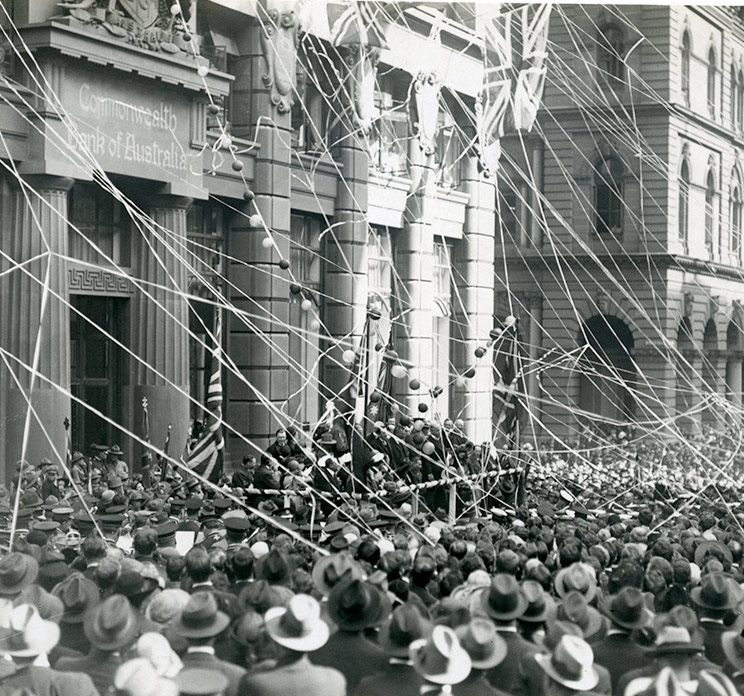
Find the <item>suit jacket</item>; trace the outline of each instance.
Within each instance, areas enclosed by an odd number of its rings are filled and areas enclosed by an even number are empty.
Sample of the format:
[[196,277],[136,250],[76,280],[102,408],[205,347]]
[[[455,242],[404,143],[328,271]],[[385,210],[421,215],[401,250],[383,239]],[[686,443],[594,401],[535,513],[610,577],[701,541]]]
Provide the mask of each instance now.
[[312,653],[313,664],[335,668],[344,675],[349,693],[353,693],[358,685],[362,678],[373,675],[385,669],[388,664],[387,658],[380,648],[365,638],[361,632],[351,632],[340,630],[331,636],[325,645],[318,650]]
[[347,696],[347,691],[344,677],[337,670],[314,665],[308,659],[306,655],[302,655],[299,659],[289,662],[281,662],[276,668],[267,671],[248,674],[241,681],[239,687],[239,693],[244,696]]
[[181,656],[184,668],[189,667],[219,671],[227,677],[229,684],[226,692],[226,696],[236,696],[241,679],[245,676],[246,670],[243,668],[228,662],[222,661],[212,654],[199,652],[191,652],[187,651],[185,654]]
[[12,662],[0,661],[0,694],[4,696],[20,689],[27,689],[36,696],[101,696],[88,675],[80,673],[63,673],[50,668],[31,665],[26,666],[16,665]]
[[715,664],[719,666],[723,665],[726,659],[725,653],[723,652],[721,639],[723,633],[729,629],[723,624],[710,619],[700,618],[699,627],[705,631],[705,637],[704,642],[706,658]]
[[501,663],[487,672],[487,678],[491,685],[514,696],[527,693],[526,680],[522,665],[527,663],[529,657],[538,652],[537,646],[524,640],[517,632],[499,631],[499,636],[507,643],[507,655]]
[[[527,655],[522,670],[524,677],[526,686],[525,691],[530,696],[541,696],[544,694],[546,681],[547,677],[542,669],[537,663],[534,655]],[[595,662],[594,667],[599,677],[599,681],[592,691],[605,696],[612,694],[612,687],[610,675],[608,671],[604,666],[600,665]]]
[[452,692],[454,696],[509,696],[509,695],[497,689],[489,683],[483,671],[475,668],[464,681],[452,687]]
[[388,663],[385,668],[376,674],[363,678],[353,693],[356,696],[419,696],[423,681],[419,674],[409,664]]
[[[664,659],[660,660],[653,660],[651,664],[645,667],[638,669],[633,669],[625,673],[618,683],[615,687],[614,692],[620,694],[624,694],[626,686],[634,679],[648,677],[654,677],[660,672],[664,665]],[[701,670],[711,670],[715,671],[720,669],[701,654],[693,655],[690,665],[690,673],[695,680]],[[724,664],[724,672],[728,673]]]
[[104,696],[113,685],[115,675],[118,668],[122,663],[121,657],[116,653],[104,652],[92,647],[89,654],[79,658],[67,657],[60,658],[54,668],[60,672],[70,672],[81,673],[89,675],[98,692]]
[[606,667],[610,674],[613,692],[615,693],[620,679],[627,671],[648,666],[651,661],[648,651],[643,648],[635,642],[629,633],[614,633],[607,636],[601,641],[593,646],[595,663]]

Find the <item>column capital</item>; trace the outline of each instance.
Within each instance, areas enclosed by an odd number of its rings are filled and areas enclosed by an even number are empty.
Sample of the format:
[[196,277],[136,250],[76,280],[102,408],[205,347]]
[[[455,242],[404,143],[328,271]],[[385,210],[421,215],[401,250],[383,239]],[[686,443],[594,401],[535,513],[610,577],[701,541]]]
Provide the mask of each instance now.
[[[75,183],[75,179],[69,177],[65,177],[42,174],[23,174],[19,177],[36,191],[53,191],[66,192],[70,190]],[[11,188],[20,189],[21,187],[18,181],[15,177],[9,177],[9,181]]]

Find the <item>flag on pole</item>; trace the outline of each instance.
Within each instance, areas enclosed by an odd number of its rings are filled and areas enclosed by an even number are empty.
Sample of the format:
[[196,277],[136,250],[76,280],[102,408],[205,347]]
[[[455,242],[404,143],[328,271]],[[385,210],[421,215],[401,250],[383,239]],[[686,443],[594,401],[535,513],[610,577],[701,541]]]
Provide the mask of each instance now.
[[496,356],[496,366],[498,377],[494,390],[495,403],[494,408],[495,422],[493,431],[492,456],[496,456],[496,451],[497,444],[502,445],[502,449],[510,448],[514,438],[519,416],[518,386],[521,378],[518,369],[518,349],[517,322],[515,321]]
[[392,412],[392,393],[393,381],[392,368],[395,360],[391,329],[391,334],[386,348],[383,357],[378,375],[376,389],[369,395],[366,411],[367,430],[371,430],[374,422],[379,421],[385,422]]
[[218,483],[222,472],[223,460],[224,440],[222,430],[222,410],[223,396],[221,378],[222,365],[221,352],[221,323],[220,312],[217,312],[216,328],[214,335],[215,346],[212,351],[212,372],[209,383],[206,404],[207,416],[205,426],[200,438],[189,454],[187,461],[188,468],[213,483]]

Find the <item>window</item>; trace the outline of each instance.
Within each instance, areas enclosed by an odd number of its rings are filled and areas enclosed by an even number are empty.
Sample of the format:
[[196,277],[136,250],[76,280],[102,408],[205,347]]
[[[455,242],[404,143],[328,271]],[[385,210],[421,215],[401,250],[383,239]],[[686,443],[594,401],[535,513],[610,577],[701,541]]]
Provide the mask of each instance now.
[[443,387],[443,391],[434,403],[434,411],[444,417],[448,415],[449,405],[449,385],[450,381],[451,292],[452,277],[451,264],[451,247],[443,242],[434,242],[434,262],[432,283],[433,301],[432,349],[433,363],[432,378],[435,386]]
[[325,97],[319,87],[314,81],[314,77],[309,76],[305,67],[298,63],[295,100],[291,110],[292,138],[292,144],[299,152],[324,152],[326,148],[327,125],[329,118],[329,99]]
[[225,222],[224,209],[218,204],[206,202],[194,202],[187,214],[187,231],[188,249],[186,253],[189,271],[188,286],[190,296],[189,303],[189,361],[190,393],[195,402],[191,403],[191,418],[201,421],[204,417],[204,411],[198,404],[205,404],[209,379],[212,373],[211,356],[211,339],[208,333],[214,331],[216,326],[216,308],[214,302],[217,298],[215,294],[222,291],[224,267],[223,251],[225,238]]
[[710,258],[713,257],[714,234],[715,216],[715,197],[716,193],[713,173],[709,171],[706,179],[705,202],[705,220],[704,224],[705,236],[705,246]]
[[[379,320],[369,322],[368,344],[373,348],[378,344],[386,345],[390,337],[391,327],[391,315],[394,310],[391,304],[393,300],[393,267],[392,234],[390,229],[386,227],[376,226],[370,228],[368,235],[367,258],[368,296],[368,308],[379,308],[380,316]],[[377,384],[384,351],[371,350],[368,354],[369,358],[369,382],[372,386]]]
[[690,64],[691,60],[690,37],[689,32],[685,30],[682,37],[681,62],[681,88],[684,101],[688,107],[690,103]]
[[736,103],[737,120],[735,126],[740,130],[744,130],[744,71],[739,69],[738,74],[736,96],[735,94]]
[[613,156],[602,160],[597,164],[595,172],[594,203],[596,218],[595,230],[598,234],[603,235],[610,234],[614,236],[622,235],[622,181],[623,167],[619,159]]
[[679,227],[679,238],[683,246],[684,253],[688,253],[689,235],[689,207],[690,185],[690,174],[688,162],[684,159],[680,170],[679,187],[679,198],[678,203],[679,211],[678,215]]
[[624,55],[624,40],[623,33],[617,26],[609,26],[604,29],[598,41],[598,49],[597,64],[601,76],[608,80],[624,80],[625,76]]
[[738,105],[738,95],[739,93],[738,76],[735,68],[732,64],[731,73],[731,125],[733,129],[737,129],[739,120]]
[[708,109],[711,117],[715,118],[716,114],[717,100],[717,62],[715,49],[711,47],[708,53],[707,84],[707,97]]
[[731,198],[731,252],[734,258],[735,263],[741,263],[742,227],[742,192],[741,181],[737,175],[735,175]]
[[129,266],[131,262],[130,243],[130,219],[122,204],[116,200],[106,191],[96,184],[79,182],[71,189],[69,203],[69,247],[71,256],[82,261],[107,265]]

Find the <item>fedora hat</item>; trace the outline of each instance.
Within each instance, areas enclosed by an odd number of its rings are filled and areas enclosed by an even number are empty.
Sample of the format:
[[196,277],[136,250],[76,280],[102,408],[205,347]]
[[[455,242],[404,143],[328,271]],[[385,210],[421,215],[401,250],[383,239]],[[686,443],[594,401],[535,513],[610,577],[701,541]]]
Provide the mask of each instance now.
[[653,618],[652,612],[646,608],[643,594],[639,589],[632,587],[623,587],[616,595],[608,597],[602,604],[602,611],[614,624],[627,629],[636,629],[648,626]]
[[594,658],[592,649],[583,639],[576,636],[563,635],[552,654],[537,654],[535,659],[544,672],[553,680],[571,689],[578,691],[587,691],[593,689],[599,681],[599,676],[593,665]]
[[471,660],[469,655],[461,646],[454,630],[446,626],[439,625],[434,627],[429,638],[416,640],[409,647],[409,655],[414,668],[426,681],[436,684],[449,685],[461,683],[468,676],[471,670]]
[[303,594],[298,594],[291,597],[286,607],[274,607],[268,610],[265,615],[265,626],[270,637],[278,644],[296,652],[311,652],[317,650],[325,644],[329,636],[329,628],[320,615],[320,605],[313,597]]
[[579,591],[589,603],[596,595],[597,587],[596,577],[593,567],[585,563],[578,562],[572,564],[568,567],[560,570],[556,576],[554,584],[557,595],[562,598],[572,591]]
[[733,608],[738,602],[731,585],[731,581],[728,577],[721,573],[713,573],[704,577],[702,584],[692,589],[690,596],[693,602],[702,608],[723,611]]
[[211,592],[195,592],[190,598],[178,617],[172,624],[173,630],[176,634],[186,638],[206,638],[219,635],[229,624],[230,620],[228,615],[218,610],[216,600]]
[[363,578],[363,572],[361,568],[352,558],[350,554],[343,552],[323,557],[317,561],[312,571],[312,577],[315,587],[322,595],[327,597],[335,586],[343,580]]
[[680,626],[667,625],[662,627],[658,630],[654,646],[652,650],[655,655],[667,655],[674,654],[683,655],[687,654],[690,655],[703,651],[703,646],[694,644],[688,629]]
[[319,440],[318,439],[318,444],[322,446],[332,446],[337,444],[337,442],[333,435],[331,431],[327,431],[322,433]]
[[15,551],[8,554],[0,560],[0,596],[17,595],[34,582],[38,574],[39,567],[38,562],[33,556]]
[[390,603],[386,596],[371,584],[360,579],[352,578],[337,584],[332,590],[328,597],[328,615],[340,629],[350,631],[358,631],[378,625],[386,618],[390,610]]
[[533,580],[525,580],[522,584],[522,591],[528,602],[526,610],[519,618],[520,621],[531,623],[541,623],[546,621],[548,616],[550,606],[554,604],[554,600],[544,591],[542,586],[537,582]]
[[601,614],[595,609],[589,605],[585,597],[579,591],[571,591],[557,607],[555,616],[558,620],[571,622],[579,626],[585,639],[593,637],[602,632],[604,625],[604,620]]
[[732,553],[729,547],[721,542],[716,540],[707,540],[702,542],[696,547],[694,555],[694,562],[701,568],[706,564],[708,554],[719,560],[723,559],[729,563],[733,563],[733,558]]
[[13,608],[3,619],[0,625],[0,655],[15,657],[35,657],[49,652],[58,643],[60,636],[60,628],[56,623],[42,619],[35,607],[28,604],[22,604]]
[[83,623],[86,612],[97,605],[99,601],[99,590],[95,583],[84,576],[79,572],[74,572],[53,588],[52,593],[61,599],[65,609],[65,613],[61,619],[62,623],[69,623],[74,624]]
[[23,604],[27,604],[35,607],[42,619],[59,623],[60,619],[64,612],[64,606],[59,598],[53,595],[38,584],[33,584],[24,590],[19,597],[14,600],[14,605],[19,606]]
[[129,646],[136,639],[138,631],[137,614],[127,599],[121,595],[113,595],[102,602],[86,615],[84,623],[84,633],[92,645],[102,650],[113,651]]
[[482,608],[489,616],[497,620],[508,621],[521,617],[527,608],[528,602],[515,578],[509,574],[501,573],[494,576],[489,587],[482,591],[480,600]]
[[470,656],[473,668],[486,670],[495,667],[503,661],[507,653],[507,644],[498,634],[493,623],[485,618],[475,617],[467,625],[459,627],[455,631],[461,646]]
[[429,638],[432,630],[432,623],[424,618],[420,610],[408,603],[396,608],[389,619],[382,624],[378,636],[378,644],[385,654],[391,657],[402,658],[408,657],[410,644],[417,640]]
[[543,651],[552,653],[564,635],[573,635],[578,637],[582,637],[582,632],[580,627],[576,624],[571,622],[558,620],[551,620],[547,625],[545,634],[541,636],[539,634],[534,637],[535,642]]
[[729,663],[734,666],[736,670],[744,671],[744,632],[735,631],[730,631],[724,632],[721,639],[723,650]]

